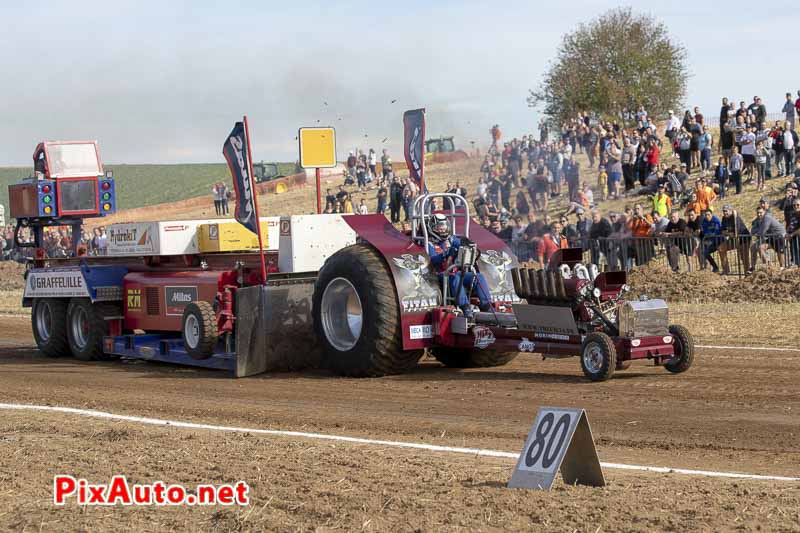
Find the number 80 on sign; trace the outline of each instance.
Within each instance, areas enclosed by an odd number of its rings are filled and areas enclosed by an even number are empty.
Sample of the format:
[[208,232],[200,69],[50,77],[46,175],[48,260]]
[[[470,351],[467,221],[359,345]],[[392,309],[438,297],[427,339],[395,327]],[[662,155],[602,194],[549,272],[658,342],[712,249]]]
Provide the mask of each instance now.
[[524,458],[525,465],[527,469],[549,472],[557,467],[556,460],[561,452],[568,433],[572,425],[573,415],[568,412],[561,412],[556,420],[557,411],[549,411],[542,416],[540,422],[534,429],[534,440],[529,443]]
[[569,484],[577,483],[598,486],[604,486],[604,478],[586,414],[583,409],[554,408],[543,407],[539,411],[508,485],[512,488],[536,488],[550,490],[559,469],[565,482]]

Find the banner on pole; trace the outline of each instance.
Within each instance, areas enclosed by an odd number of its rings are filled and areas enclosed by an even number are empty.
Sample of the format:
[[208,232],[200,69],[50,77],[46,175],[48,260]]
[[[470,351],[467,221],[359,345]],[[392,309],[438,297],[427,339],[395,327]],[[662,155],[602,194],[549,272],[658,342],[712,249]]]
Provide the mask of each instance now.
[[425,130],[425,108],[406,111],[403,116],[404,134],[404,155],[409,171],[410,176],[421,190],[423,189],[424,179],[424,152]]
[[258,222],[255,205],[255,196],[251,178],[249,174],[247,139],[243,122],[237,122],[223,145],[223,154],[229,166],[233,181],[236,196],[235,219],[253,233],[258,234]]

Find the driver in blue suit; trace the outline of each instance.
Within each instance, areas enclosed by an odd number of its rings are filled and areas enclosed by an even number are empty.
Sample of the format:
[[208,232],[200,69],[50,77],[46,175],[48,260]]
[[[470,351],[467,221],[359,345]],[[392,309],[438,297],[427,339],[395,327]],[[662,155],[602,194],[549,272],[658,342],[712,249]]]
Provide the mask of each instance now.
[[455,295],[457,304],[467,318],[472,318],[473,314],[467,295],[467,291],[472,288],[471,292],[478,296],[480,311],[489,311],[491,307],[490,293],[484,276],[478,272],[468,271],[463,273],[456,269],[446,272],[457,257],[461,242],[458,237],[450,234],[450,226],[448,218],[442,214],[436,214],[431,217],[429,224],[429,237],[428,252],[432,265],[437,269],[440,282],[444,284],[446,276],[450,295]]

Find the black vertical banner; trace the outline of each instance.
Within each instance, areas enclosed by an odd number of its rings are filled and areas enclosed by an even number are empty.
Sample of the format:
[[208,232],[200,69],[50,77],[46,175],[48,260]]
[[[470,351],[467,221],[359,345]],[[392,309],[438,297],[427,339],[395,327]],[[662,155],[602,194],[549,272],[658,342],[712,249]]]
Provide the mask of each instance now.
[[245,130],[243,122],[237,122],[223,145],[223,153],[227,161],[233,180],[236,197],[235,217],[237,221],[254,233],[258,234],[258,228],[254,192],[252,186],[252,181],[248,169],[247,141],[245,135]]
[[410,176],[415,182],[421,191],[424,192],[424,155],[425,127],[425,108],[406,111],[403,116],[404,132],[404,156],[409,170]]

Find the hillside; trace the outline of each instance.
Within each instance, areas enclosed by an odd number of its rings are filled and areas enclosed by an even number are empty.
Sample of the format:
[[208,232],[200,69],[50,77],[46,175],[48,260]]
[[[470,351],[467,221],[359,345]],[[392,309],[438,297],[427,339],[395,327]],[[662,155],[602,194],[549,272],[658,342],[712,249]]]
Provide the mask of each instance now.
[[[171,220],[201,218],[216,218],[212,196],[208,194],[181,201],[157,204],[134,209],[125,209],[113,216],[103,219],[103,224],[144,220]],[[270,216],[294,214],[307,214],[316,212],[315,187],[311,184],[279,194],[260,194],[258,198],[260,214],[264,216]],[[447,182],[460,180],[467,188],[470,194],[474,193],[478,181],[480,160],[474,158],[466,161],[449,163],[433,164],[426,167],[426,181],[431,192],[445,189]],[[377,189],[372,189],[359,193],[355,187],[347,187],[356,205],[364,197],[371,211],[375,210]],[[322,193],[324,197],[326,188],[336,189],[342,182],[340,175],[322,179]],[[407,170],[402,170],[397,175],[408,176]],[[93,221],[88,221],[91,226]]]
[[[231,182],[226,164],[186,164],[182,165],[108,165],[114,172],[118,185],[118,204],[121,210],[116,216],[106,219],[105,223],[139,220],[158,220],[203,217],[212,219],[215,215],[210,190],[212,184],[221,179]],[[470,195],[474,194],[479,177],[480,157],[463,162],[431,164],[426,167],[426,180],[431,191],[443,191],[447,182],[460,180]],[[259,200],[262,215],[311,213],[315,211],[315,199],[313,185],[284,193],[260,195]],[[746,185],[743,194],[726,198],[724,203],[732,203],[746,221],[752,220],[759,197],[766,195],[773,201],[783,196],[782,190],[789,178],[768,180],[766,194],[755,191],[753,185]],[[7,206],[7,185],[30,173],[29,168],[0,168],[0,202]],[[604,214],[611,210],[621,211],[625,206],[640,202],[648,204],[647,196],[632,196],[618,200],[598,202],[598,206]],[[589,168],[588,159],[580,152],[576,157],[581,165],[581,180],[596,188],[597,171]],[[375,189],[359,193],[350,186],[356,205],[363,196],[372,212],[376,204]],[[551,201],[550,214],[555,215],[567,209],[567,199],[563,196]],[[323,189],[337,187],[341,182],[339,177],[323,179]],[[293,164],[282,164],[282,171],[289,174],[293,169]],[[665,161],[671,163],[673,159],[671,155],[664,155]],[[690,178],[691,184],[700,174],[696,172]],[[407,171],[401,171],[398,175],[407,176]],[[721,208],[722,201],[718,201],[717,209]],[[595,199],[600,197],[595,190]]]
[[[223,179],[230,183],[229,169],[225,163],[212,164],[141,165],[118,164],[114,165],[104,165],[105,169],[113,171],[117,185],[119,209],[127,209],[183,200],[209,194],[212,184]],[[0,204],[8,206],[8,185],[19,181],[30,174],[32,168],[16,167],[1,167],[0,172]],[[294,173],[294,163],[281,163],[279,169],[286,174]]]

